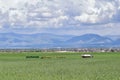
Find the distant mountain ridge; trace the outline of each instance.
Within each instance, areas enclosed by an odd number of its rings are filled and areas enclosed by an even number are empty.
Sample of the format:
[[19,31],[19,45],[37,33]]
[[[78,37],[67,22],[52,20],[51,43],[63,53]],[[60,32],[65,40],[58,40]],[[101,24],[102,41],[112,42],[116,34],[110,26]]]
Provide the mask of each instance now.
[[95,47],[120,47],[120,39],[118,36],[116,39],[112,39],[113,35],[112,37],[107,36],[102,36],[95,34],[85,34],[80,36],[66,35],[58,35],[46,33],[30,34],[25,34],[9,33],[0,33],[0,48],[52,48],[59,47],[68,48],[89,47],[89,48],[93,47],[97,48]]
[[93,44],[98,43],[108,43],[112,42],[112,39],[105,37],[100,36],[96,34],[85,34],[85,35],[74,37],[71,39],[67,41],[74,42],[80,42],[78,41],[84,42],[88,44],[92,44],[95,43]]

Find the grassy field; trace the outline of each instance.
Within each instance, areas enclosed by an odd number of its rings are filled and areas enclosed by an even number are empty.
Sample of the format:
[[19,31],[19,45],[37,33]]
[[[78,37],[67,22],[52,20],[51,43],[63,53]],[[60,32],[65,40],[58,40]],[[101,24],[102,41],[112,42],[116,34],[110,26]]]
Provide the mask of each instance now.
[[[81,58],[81,54],[83,53],[57,53],[53,52],[49,53],[31,52],[17,53],[8,52],[10,53],[0,53],[0,80],[120,80],[120,53],[90,53],[94,55],[94,58],[85,59]],[[27,58],[26,60],[26,56],[37,56],[41,57],[44,56],[48,56],[52,58],[48,58],[44,59],[39,58],[33,59],[35,58]]]

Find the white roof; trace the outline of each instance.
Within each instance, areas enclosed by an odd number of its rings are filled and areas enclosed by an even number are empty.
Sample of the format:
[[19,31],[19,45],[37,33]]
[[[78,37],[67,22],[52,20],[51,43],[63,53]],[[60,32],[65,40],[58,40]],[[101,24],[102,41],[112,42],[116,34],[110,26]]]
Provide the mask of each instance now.
[[84,54],[81,56],[93,56],[90,54]]

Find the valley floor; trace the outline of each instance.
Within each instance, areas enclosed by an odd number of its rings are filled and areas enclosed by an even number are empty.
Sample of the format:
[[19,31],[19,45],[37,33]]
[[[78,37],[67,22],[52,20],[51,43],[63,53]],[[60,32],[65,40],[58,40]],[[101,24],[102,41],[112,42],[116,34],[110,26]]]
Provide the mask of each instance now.
[[[50,52],[46,53],[34,52],[30,52],[14,53],[11,52],[7,53],[0,53],[0,80],[120,80],[120,53],[88,53],[91,54],[95,57],[91,58],[81,58],[81,55],[84,53],[64,53]],[[26,58],[26,56],[39,56],[39,58]],[[41,57],[46,57],[42,59],[41,58]]]

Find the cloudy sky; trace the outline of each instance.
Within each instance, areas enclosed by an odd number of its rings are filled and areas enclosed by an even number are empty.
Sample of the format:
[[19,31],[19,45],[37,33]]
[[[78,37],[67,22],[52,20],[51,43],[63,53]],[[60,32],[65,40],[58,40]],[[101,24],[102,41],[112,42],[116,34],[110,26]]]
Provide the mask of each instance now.
[[0,33],[7,33],[11,32],[25,34],[45,33],[50,33],[63,35],[65,34],[80,35],[88,33],[94,33],[102,35],[120,35],[120,0],[0,0]]

